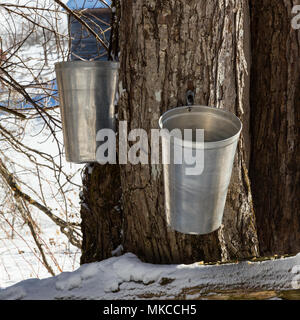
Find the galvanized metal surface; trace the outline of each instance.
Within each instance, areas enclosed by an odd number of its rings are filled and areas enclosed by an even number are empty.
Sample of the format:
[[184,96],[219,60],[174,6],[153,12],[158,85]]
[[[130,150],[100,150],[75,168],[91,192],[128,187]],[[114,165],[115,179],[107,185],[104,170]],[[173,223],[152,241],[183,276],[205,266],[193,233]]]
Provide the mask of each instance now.
[[[220,227],[222,220],[228,187],[230,181],[233,163],[237,144],[242,127],[240,120],[233,114],[227,111],[215,108],[202,106],[190,106],[171,109],[162,115],[159,121],[160,128],[165,128],[170,131],[175,128],[182,129],[204,129],[204,144],[201,145],[204,150],[204,172],[200,175],[186,175],[186,169],[191,167],[185,163],[181,164],[173,164],[171,155],[171,163],[164,166],[165,207],[166,211],[167,221],[171,228],[180,232],[188,234],[206,234],[214,231]],[[174,141],[170,146],[170,154],[172,155],[174,151]],[[190,148],[194,149],[200,147],[193,141]],[[163,153],[169,152],[164,147],[163,142]]]
[[60,105],[63,127],[64,140],[66,157],[67,161],[77,163],[96,162],[96,134],[99,129],[108,128],[115,130],[115,115],[114,100],[118,77],[118,69],[119,65],[117,62],[103,61],[85,62],[87,61],[73,61],[71,62],[61,62],[56,64],[55,67],[59,92]]

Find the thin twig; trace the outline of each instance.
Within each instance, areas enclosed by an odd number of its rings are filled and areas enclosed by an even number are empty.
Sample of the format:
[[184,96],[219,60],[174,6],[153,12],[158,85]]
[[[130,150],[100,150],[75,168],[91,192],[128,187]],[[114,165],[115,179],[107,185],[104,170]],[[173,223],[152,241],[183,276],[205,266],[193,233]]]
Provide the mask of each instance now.
[[52,213],[50,209],[46,207],[30,197],[30,196],[22,191],[16,182],[14,177],[12,173],[10,173],[6,167],[0,158],[0,173],[6,182],[9,186],[14,192],[14,197],[20,197],[43,212],[54,222],[61,228],[61,232],[65,234],[73,245],[79,248],[82,246],[79,240],[75,238],[74,233],[78,235],[80,234],[76,230],[63,220]]
[[109,52],[109,48],[108,47],[94,30],[83,20],[80,17],[76,12],[72,10],[62,2],[59,0],[53,0],[63,8],[71,15],[83,25],[101,44],[107,52],[107,53]]
[[16,111],[1,105],[0,106],[0,110],[4,111],[4,112],[12,114],[18,117],[19,117],[24,120],[25,118],[26,120],[26,116]]

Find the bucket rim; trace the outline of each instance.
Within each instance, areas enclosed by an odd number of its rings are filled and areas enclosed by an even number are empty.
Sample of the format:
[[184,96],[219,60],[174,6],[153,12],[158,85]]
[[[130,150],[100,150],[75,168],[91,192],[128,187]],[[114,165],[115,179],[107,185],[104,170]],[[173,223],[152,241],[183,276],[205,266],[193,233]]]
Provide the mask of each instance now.
[[[207,110],[212,111],[216,114],[222,115],[226,115],[229,120],[232,120],[233,125],[236,125],[237,129],[236,133],[230,137],[222,140],[206,142],[202,143],[193,141],[184,141],[178,138],[174,136],[173,143],[178,144],[182,146],[190,148],[203,149],[213,149],[217,148],[224,147],[233,143],[238,140],[243,126],[241,120],[233,113],[227,110],[222,109],[214,107],[201,105],[192,105],[190,106],[186,106],[176,107],[169,110],[162,114],[159,119],[159,128],[164,130],[164,120],[168,119],[172,115],[188,113],[192,112],[196,112],[199,110]],[[169,133],[166,135],[171,136]]]
[[80,67],[84,68],[88,68],[93,67],[91,68],[97,67],[114,69],[118,69],[120,65],[120,63],[119,62],[111,61],[83,61],[77,60],[75,61],[64,61],[56,62],[55,65],[55,69],[75,68]]

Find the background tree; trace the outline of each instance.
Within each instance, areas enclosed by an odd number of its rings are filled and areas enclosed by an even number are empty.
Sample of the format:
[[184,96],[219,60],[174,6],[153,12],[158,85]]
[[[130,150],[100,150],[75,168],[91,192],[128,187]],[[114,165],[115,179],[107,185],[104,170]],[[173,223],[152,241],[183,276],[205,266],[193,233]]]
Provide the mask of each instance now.
[[261,253],[265,255],[271,254],[296,253],[300,251],[300,200],[299,165],[300,91],[300,30],[294,30],[291,26],[291,20],[295,16],[291,14],[293,6],[297,5],[300,1],[273,1],[269,0],[259,1],[251,1],[252,48],[251,93],[251,122],[252,144],[250,172]]

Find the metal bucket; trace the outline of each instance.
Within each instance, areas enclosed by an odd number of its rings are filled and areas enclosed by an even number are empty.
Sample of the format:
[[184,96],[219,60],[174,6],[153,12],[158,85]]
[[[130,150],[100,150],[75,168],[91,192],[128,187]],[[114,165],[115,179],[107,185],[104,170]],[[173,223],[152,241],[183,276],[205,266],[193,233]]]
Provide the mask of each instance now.
[[[159,122],[160,129],[166,128],[170,131],[177,128],[182,131],[185,129],[204,129],[204,141],[200,144],[194,141],[194,136],[191,145],[183,145],[182,148],[191,148],[194,152],[196,148],[202,148],[204,152],[203,156],[204,160],[204,169],[200,175],[186,175],[186,168],[191,166],[184,162],[181,164],[175,164],[171,155],[170,160],[170,164],[163,164],[164,174],[165,206],[168,225],[173,229],[182,233],[191,234],[206,234],[217,230],[221,225],[228,187],[230,181],[233,163],[238,140],[242,127],[242,123],[233,113],[223,110],[215,108],[202,106],[189,106],[176,108],[169,110],[160,117]],[[170,148],[168,151],[164,142],[166,135],[161,138],[163,142],[162,147],[163,157],[167,153],[174,154],[174,139],[170,139]]]
[[118,73],[119,63],[108,61],[68,61],[55,64],[55,68],[58,86],[65,148],[66,157],[67,161],[77,163],[96,162],[96,134],[98,130],[106,128],[115,130],[115,112],[114,101],[118,78]]

